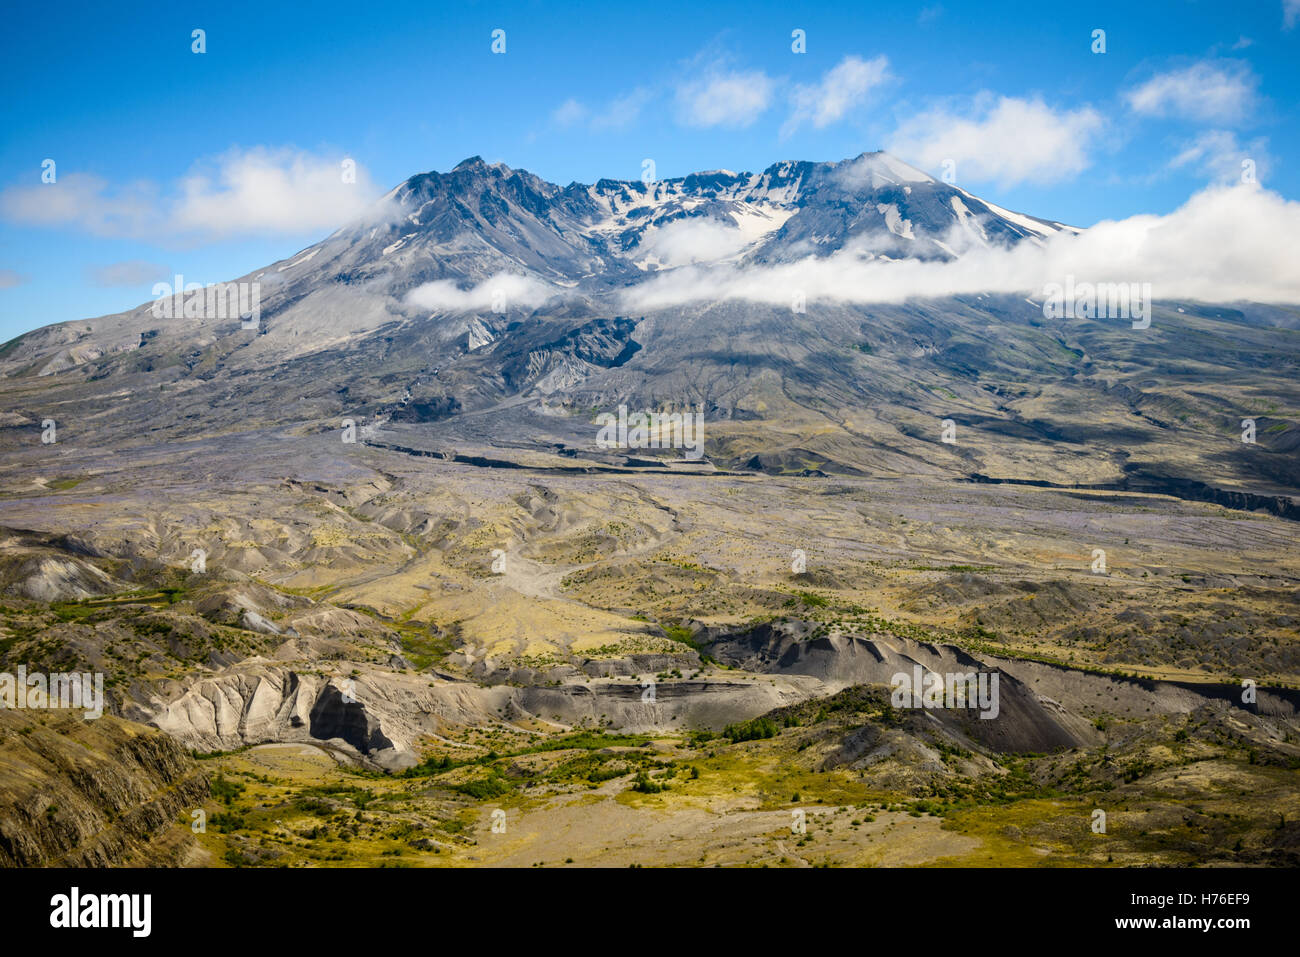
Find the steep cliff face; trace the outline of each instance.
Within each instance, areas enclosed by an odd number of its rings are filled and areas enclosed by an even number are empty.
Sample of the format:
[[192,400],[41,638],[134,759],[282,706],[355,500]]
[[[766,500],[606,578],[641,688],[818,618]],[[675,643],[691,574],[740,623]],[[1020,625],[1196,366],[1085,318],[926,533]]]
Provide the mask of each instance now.
[[[504,719],[532,726],[541,721],[567,725],[608,720],[621,730],[638,732],[686,726],[717,728],[817,694],[822,686],[816,679],[798,677],[759,684],[748,680],[696,682],[664,685],[649,705],[639,681],[600,678],[575,684],[544,683],[543,676],[528,669],[505,669],[482,673],[491,685],[376,670],[359,671],[355,680],[325,678],[257,660],[244,662],[222,674],[196,682],[172,698],[133,702],[125,713],[161,729],[184,746],[207,752],[273,742],[325,743],[368,766],[400,771],[419,762],[419,739],[441,733],[446,726],[476,726]],[[630,666],[651,674],[646,662],[680,663],[681,658],[642,655]]]
[[45,712],[0,710],[0,866],[64,866],[179,865],[203,863],[205,855],[184,823],[210,796],[206,774],[181,746],[161,732],[107,715],[95,720],[84,720],[80,712]]
[[264,742],[326,741],[384,768],[400,768],[414,764],[413,741],[426,730],[423,716],[451,713],[464,720],[481,721],[488,712],[477,705],[467,710],[463,702],[453,701],[463,689],[447,683],[439,690],[432,689],[427,679],[381,672],[336,687],[330,680],[258,660],[244,663],[222,675],[198,681],[174,699],[131,704],[125,713],[164,730],[170,737],[200,751],[226,750]]

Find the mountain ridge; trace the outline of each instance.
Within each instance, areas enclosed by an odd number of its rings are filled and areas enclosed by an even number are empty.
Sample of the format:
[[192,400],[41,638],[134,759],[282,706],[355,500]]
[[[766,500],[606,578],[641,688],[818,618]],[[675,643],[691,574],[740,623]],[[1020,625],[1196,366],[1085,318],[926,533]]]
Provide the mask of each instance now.
[[[362,218],[287,257],[229,282],[262,285],[262,317],[270,321],[325,283],[364,288],[369,296],[391,300],[391,308],[351,308],[361,330],[370,331],[385,320],[408,318],[403,297],[423,285],[451,281],[460,287],[482,283],[504,273],[533,279],[554,291],[605,299],[638,279],[681,263],[665,262],[654,242],[683,225],[706,223],[716,227],[705,243],[735,241],[734,254],[720,260],[767,263],[827,254],[860,237],[880,235],[916,258],[953,258],[953,250],[932,235],[960,230],[972,243],[1039,241],[1051,232],[1075,228],[1004,210],[877,151],[838,162],[779,161],[758,174],[713,171],[654,181],[604,179],[561,187],[526,171],[469,156],[447,172],[416,173],[392,189]],[[41,327],[6,343],[0,357],[0,376],[56,373],[110,353],[136,350],[155,334],[151,301],[122,312]],[[928,195],[912,200],[913,184]],[[474,310],[447,308],[433,312],[456,313]],[[200,339],[211,326],[199,321]]]
[[[1274,306],[1156,302],[1148,330],[1105,319],[1053,322],[1035,302],[1011,293],[938,296],[890,304],[821,300],[804,304],[704,298],[670,306],[630,308],[626,294],[648,278],[674,275],[681,261],[697,272],[833,256],[944,262],[961,254],[941,234],[979,244],[1038,244],[1070,227],[1005,211],[958,190],[880,151],[835,163],[781,161],[759,173],[714,171],[648,183],[605,179],[562,187],[524,171],[470,157],[451,170],[410,176],[368,217],[242,279],[263,288],[258,328],[243,329],[237,316],[160,321],[149,303],[114,316],[44,327],[3,346],[0,362],[5,391],[0,442],[16,447],[56,407],[68,424],[91,420],[118,446],[263,428],[327,432],[346,419],[391,434],[389,444],[497,460],[500,448],[546,449],[621,468],[622,458],[594,448],[593,415],[617,408],[698,408],[710,423],[705,462],[724,469],[893,476],[918,473],[1064,486],[1200,488],[1216,500],[1250,502],[1294,494],[1300,482],[1300,432],[1289,410],[1300,405],[1292,377],[1272,372],[1299,367],[1292,311]],[[1258,418],[1257,441],[1248,455],[1232,447],[1243,417]],[[940,422],[961,428],[957,442],[939,442]]]

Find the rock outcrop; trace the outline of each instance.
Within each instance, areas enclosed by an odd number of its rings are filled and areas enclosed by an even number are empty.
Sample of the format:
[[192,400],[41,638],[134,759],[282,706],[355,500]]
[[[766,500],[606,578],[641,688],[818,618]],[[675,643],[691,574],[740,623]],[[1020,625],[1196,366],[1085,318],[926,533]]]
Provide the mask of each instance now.
[[186,826],[191,810],[201,808],[210,793],[206,774],[180,744],[162,732],[107,715],[88,721],[78,712],[0,710],[0,866],[117,866],[203,863],[206,857]]

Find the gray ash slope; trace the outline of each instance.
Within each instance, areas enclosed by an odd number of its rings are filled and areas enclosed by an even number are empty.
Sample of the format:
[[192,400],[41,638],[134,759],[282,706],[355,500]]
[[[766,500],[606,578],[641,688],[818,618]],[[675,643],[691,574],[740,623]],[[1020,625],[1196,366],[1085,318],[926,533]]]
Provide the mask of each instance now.
[[[1038,243],[1067,226],[1002,209],[912,168],[883,152],[836,163],[781,162],[759,173],[709,172],[651,183],[609,180],[564,186],[475,157],[447,172],[416,175],[389,193],[369,215],[290,258],[240,278],[263,287],[261,328],[243,331],[237,319],[159,320],[148,303],[126,313],[44,327],[0,347],[0,445],[23,447],[49,408],[59,408],[71,428],[93,421],[97,437],[122,447],[264,427],[315,430],[336,427],[343,417],[379,424],[416,445],[591,450],[593,412],[618,406],[701,408],[711,424],[707,458],[720,467],[890,475],[930,474],[1114,488],[1137,487],[1211,499],[1221,491],[1267,507],[1293,494],[1300,479],[1298,310],[1256,305],[1157,304],[1151,329],[1136,337],[1124,321],[1051,322],[1022,297],[981,295],[916,300],[900,306],[810,302],[807,313],[728,299],[628,315],[620,297],[630,286],[675,267],[788,262],[857,246],[889,259],[947,259],[967,245]],[[691,223],[735,240],[702,259],[665,240]],[[482,301],[483,291],[506,276],[524,289],[495,310]],[[1242,455],[1237,424],[1245,415],[1256,418],[1258,443]],[[949,417],[962,429],[957,446],[938,444],[938,422]],[[416,305],[410,293],[439,282],[442,306]]]

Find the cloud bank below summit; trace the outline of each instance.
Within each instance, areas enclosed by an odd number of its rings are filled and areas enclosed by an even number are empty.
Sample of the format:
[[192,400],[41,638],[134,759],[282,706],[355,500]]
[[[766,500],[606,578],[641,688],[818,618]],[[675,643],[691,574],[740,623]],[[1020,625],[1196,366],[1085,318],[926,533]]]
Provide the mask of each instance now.
[[499,273],[467,289],[462,288],[453,280],[439,280],[423,284],[409,291],[403,300],[407,306],[437,313],[498,310],[510,307],[537,307],[554,298],[564,295],[565,291],[530,277],[511,273]]
[[789,306],[795,296],[850,303],[901,303],[907,300],[982,293],[1041,295],[1045,285],[1074,277],[1075,282],[1150,282],[1154,298],[1223,302],[1300,303],[1300,257],[1295,256],[1294,239],[1300,232],[1300,204],[1253,185],[1207,187],[1168,215],[1139,215],[1116,221],[1103,221],[1078,234],[1060,233],[1039,244],[1023,242],[1014,247],[974,247],[950,261],[884,260],[859,242],[824,257],[774,265],[693,265],[662,272],[622,293],[622,307],[632,311],[651,311],[699,301],[739,300]]

